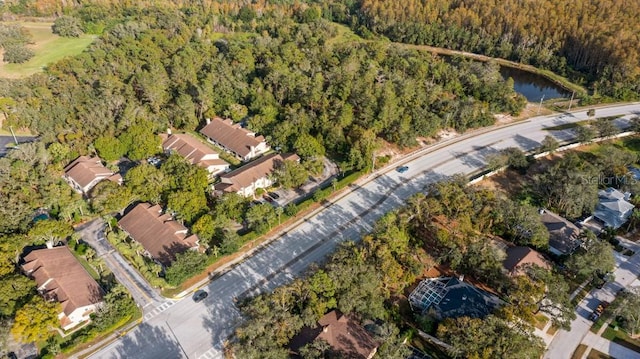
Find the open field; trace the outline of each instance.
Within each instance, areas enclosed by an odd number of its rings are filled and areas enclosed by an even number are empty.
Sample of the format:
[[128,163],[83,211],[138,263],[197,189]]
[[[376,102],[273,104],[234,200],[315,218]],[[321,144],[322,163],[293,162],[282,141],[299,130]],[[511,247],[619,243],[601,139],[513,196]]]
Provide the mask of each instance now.
[[35,56],[28,61],[22,64],[12,64],[0,62],[0,77],[11,78],[20,78],[28,76],[42,70],[42,68],[48,64],[53,63],[67,56],[73,56],[82,52],[95,39],[95,35],[83,35],[78,38],[66,38],[60,37],[52,33],[51,27],[52,23],[46,22],[16,22],[28,30],[32,35],[34,44],[27,45],[35,52]]

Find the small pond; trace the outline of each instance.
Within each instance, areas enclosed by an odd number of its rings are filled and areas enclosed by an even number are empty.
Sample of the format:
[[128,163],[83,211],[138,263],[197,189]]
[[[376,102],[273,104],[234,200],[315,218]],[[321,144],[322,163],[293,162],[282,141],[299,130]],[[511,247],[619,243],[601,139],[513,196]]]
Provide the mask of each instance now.
[[508,79],[509,77],[513,78],[515,91],[525,96],[529,102],[539,102],[544,95],[545,100],[557,98],[571,98],[571,92],[557,85],[545,78],[539,75],[518,69],[507,67],[501,67],[500,72],[504,79]]

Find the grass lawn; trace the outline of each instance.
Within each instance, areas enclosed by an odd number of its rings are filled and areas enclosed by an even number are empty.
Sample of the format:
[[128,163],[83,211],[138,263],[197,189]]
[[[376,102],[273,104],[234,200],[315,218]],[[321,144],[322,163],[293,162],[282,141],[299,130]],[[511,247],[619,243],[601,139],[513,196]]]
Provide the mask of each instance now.
[[549,319],[548,317],[543,314],[538,314],[534,317],[535,321],[535,327],[540,330],[544,329],[545,325],[548,323]]
[[93,35],[83,35],[78,38],[66,38],[60,37],[52,33],[51,28],[52,23],[28,22],[17,22],[31,33],[35,44],[27,45],[35,52],[35,56],[28,61],[22,64],[11,64],[0,62],[0,76],[8,78],[19,78],[28,76],[40,71],[45,66],[68,56],[73,56],[80,53],[93,42],[96,37]]
[[571,358],[572,359],[581,359],[588,347],[586,345],[582,344],[580,344],[576,349]]
[[591,349],[587,357],[587,359],[615,359],[608,355],[599,351],[595,349]]
[[564,130],[571,129],[584,125],[586,125],[592,122],[591,120],[585,120],[581,121],[570,123],[561,124],[556,126],[552,126],[543,128],[544,130],[549,131],[559,131]]
[[602,337],[620,345],[637,352],[640,352],[640,340],[631,338],[625,331],[621,329],[615,330],[616,323],[611,323],[611,325],[603,332]]

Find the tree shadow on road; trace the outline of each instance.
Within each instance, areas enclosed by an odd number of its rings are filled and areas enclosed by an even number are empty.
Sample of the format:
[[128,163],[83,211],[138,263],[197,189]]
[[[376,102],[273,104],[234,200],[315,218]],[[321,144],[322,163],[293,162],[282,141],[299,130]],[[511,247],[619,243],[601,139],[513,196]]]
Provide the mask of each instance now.
[[115,349],[116,353],[112,354],[111,358],[116,359],[140,358],[169,359],[184,358],[184,355],[177,342],[168,331],[142,322],[136,329],[126,336],[120,339]]

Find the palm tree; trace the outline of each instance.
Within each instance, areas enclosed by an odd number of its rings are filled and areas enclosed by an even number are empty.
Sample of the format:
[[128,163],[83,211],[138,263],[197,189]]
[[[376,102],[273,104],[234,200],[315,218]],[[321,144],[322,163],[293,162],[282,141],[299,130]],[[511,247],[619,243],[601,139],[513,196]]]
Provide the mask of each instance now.
[[97,253],[96,252],[94,249],[89,247],[85,252],[85,257],[87,260],[88,261],[92,261],[95,257]]

